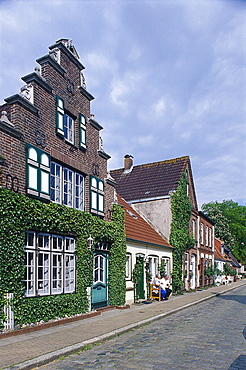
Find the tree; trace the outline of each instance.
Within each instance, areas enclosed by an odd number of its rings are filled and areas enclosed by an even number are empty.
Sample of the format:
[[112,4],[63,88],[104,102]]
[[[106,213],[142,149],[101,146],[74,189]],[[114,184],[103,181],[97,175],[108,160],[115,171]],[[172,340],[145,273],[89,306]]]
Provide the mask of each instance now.
[[217,202],[212,202],[203,204],[202,208],[203,212],[215,222],[215,235],[219,238],[228,246],[235,256],[241,263],[246,264],[246,206],[242,206],[235,202],[231,200],[223,200],[222,204],[216,201]]

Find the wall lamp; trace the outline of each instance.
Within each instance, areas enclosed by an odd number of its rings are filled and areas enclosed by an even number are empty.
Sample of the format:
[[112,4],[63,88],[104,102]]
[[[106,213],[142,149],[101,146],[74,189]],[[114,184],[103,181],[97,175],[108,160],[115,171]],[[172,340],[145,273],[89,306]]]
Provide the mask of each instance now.
[[93,247],[94,240],[91,235],[90,235],[88,239],[87,240],[88,249],[91,250],[92,250],[92,245]]

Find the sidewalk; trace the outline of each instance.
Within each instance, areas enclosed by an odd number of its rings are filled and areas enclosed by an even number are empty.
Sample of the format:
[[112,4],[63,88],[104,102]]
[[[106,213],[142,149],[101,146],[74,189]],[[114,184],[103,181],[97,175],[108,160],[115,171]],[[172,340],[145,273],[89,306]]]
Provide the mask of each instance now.
[[15,335],[10,337],[0,337],[0,369],[22,370],[31,369],[43,365],[56,359],[63,355],[67,355],[77,351],[89,344],[95,343],[161,318],[198,303],[229,291],[243,285],[246,287],[246,279],[241,281],[232,283],[231,285],[215,287],[204,290],[171,297],[168,301],[154,302],[150,304],[133,304],[128,308],[123,310],[117,309],[107,310],[99,314],[76,321],[24,334]]

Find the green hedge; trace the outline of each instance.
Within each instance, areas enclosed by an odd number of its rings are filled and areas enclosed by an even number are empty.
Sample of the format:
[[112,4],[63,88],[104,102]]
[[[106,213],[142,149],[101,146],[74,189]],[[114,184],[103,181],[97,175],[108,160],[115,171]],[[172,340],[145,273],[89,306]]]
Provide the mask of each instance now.
[[[111,243],[109,259],[109,271],[108,280],[110,305],[123,305],[125,301],[125,268],[126,240],[124,228],[124,213],[121,207],[113,204],[112,222],[107,222],[90,214],[52,203],[46,204],[38,200],[32,199],[20,194],[15,193],[0,187],[0,309],[3,305],[2,296],[8,292],[14,292],[14,304],[15,324],[21,325],[42,320],[47,321],[51,319],[87,312],[88,304],[86,288],[92,286],[93,276],[93,253],[87,247],[87,239],[91,233],[95,242],[103,241]],[[24,297],[24,249],[25,235],[27,230],[33,230],[43,232],[56,232],[62,235],[71,235],[76,237],[77,241],[76,249],[77,259],[77,293],[71,294],[29,298]],[[3,318],[2,308],[0,310],[0,323]]]

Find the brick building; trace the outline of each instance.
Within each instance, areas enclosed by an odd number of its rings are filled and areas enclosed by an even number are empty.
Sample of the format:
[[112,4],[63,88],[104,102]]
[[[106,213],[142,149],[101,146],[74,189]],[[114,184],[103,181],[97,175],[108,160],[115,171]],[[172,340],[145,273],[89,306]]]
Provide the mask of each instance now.
[[104,152],[102,142],[99,134],[102,127],[94,118],[90,111],[90,103],[94,98],[86,89],[85,80],[82,72],[84,68],[74,47],[69,40],[61,39],[51,46],[49,54],[36,60],[40,66],[32,73],[21,78],[26,84],[21,88],[21,92],[5,99],[6,103],[0,107],[1,119],[1,156],[3,165],[1,171],[1,185],[15,191],[47,201],[51,201],[96,214],[104,218],[113,201],[113,191],[112,182],[107,179],[107,160],[111,157]]
[[[5,103],[0,108],[0,188],[7,188],[13,193],[22,194],[34,200],[38,200],[47,205],[53,203],[70,208],[71,218],[74,214],[73,209],[93,214],[98,233],[99,225],[103,230],[110,224],[115,195],[114,182],[107,172],[107,161],[110,157],[104,150],[100,132],[102,128],[91,113],[90,104],[94,97],[87,91],[83,71],[84,67],[71,40],[61,39],[49,48],[49,53],[37,60],[39,67],[33,72],[23,77],[24,85],[19,93],[5,99]],[[77,292],[76,258],[77,235],[74,229],[62,234],[54,229],[49,230],[41,225],[38,230],[32,228],[26,232],[25,245],[25,297],[36,297]],[[94,277],[92,293],[92,303],[95,307],[109,304],[110,300],[108,285],[108,262],[112,237],[110,241],[101,233],[94,242]],[[85,227],[86,239],[93,230]],[[125,267],[125,258],[123,254],[123,262]],[[93,225],[92,220],[87,225]]]

